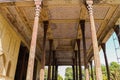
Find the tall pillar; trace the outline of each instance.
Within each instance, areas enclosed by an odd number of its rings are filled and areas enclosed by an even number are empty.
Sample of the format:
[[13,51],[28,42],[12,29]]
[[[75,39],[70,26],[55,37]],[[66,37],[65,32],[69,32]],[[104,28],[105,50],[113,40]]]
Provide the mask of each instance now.
[[52,51],[52,47],[53,41],[51,38],[49,41],[49,46],[50,44],[49,48],[50,46],[49,57],[49,61],[48,72],[48,76],[47,80],[50,80],[51,78],[51,63],[52,53],[51,55]]
[[114,30],[118,38],[119,43],[120,45],[120,26],[118,25],[117,24],[114,28]]
[[39,19],[39,15],[41,7],[40,8],[41,2],[43,0],[35,0],[35,5],[36,7],[35,12],[36,10],[35,15],[34,24],[33,29],[31,43],[30,48],[29,59],[28,64],[27,75],[26,80],[32,80],[33,78],[33,73],[34,65],[35,53],[36,47],[37,35],[38,29]]
[[78,52],[78,57],[79,61],[78,59],[79,65],[79,80],[82,80],[82,71],[81,64],[81,60],[80,47],[80,39],[77,39]]
[[53,64],[52,69],[52,80],[56,80],[54,78],[55,74],[54,76],[55,72],[55,66]]
[[99,50],[98,45],[96,32],[94,19],[93,12],[93,0],[86,0],[86,2],[88,6],[87,5],[88,9],[90,18],[91,28],[92,41],[94,54],[95,67],[96,75],[96,80],[102,80],[102,74],[100,61]]
[[75,67],[76,66],[72,65],[73,75],[73,80],[75,80]]
[[53,51],[53,60],[52,65],[53,63],[52,72],[52,80],[55,80],[55,51]]
[[44,80],[44,73],[45,75],[44,71],[45,65],[45,61],[46,49],[46,36],[49,23],[48,21],[43,21],[44,27],[44,31],[43,44],[43,51],[41,55],[41,62],[40,75],[40,80]]
[[75,51],[75,59],[76,69],[75,73],[76,71],[76,80],[78,80],[78,70],[77,59],[77,51]]
[[57,80],[58,74],[58,65],[56,65],[55,68],[55,80]]
[[82,35],[83,47],[84,59],[85,72],[86,77],[84,78],[87,80],[89,80],[89,71],[87,65],[87,59],[86,46],[85,33],[85,20],[80,20],[81,29],[82,31]]
[[94,80],[93,71],[92,61],[90,61],[91,72],[91,76],[92,80]]
[[106,54],[106,48],[105,43],[102,43],[101,46],[103,50],[105,62],[107,71],[107,74],[108,80],[110,80],[110,72],[108,62]]

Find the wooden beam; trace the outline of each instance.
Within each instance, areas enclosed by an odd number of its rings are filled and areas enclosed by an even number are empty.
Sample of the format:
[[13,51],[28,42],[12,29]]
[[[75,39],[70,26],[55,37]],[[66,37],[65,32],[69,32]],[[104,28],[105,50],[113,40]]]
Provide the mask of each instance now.
[[100,3],[112,4],[116,4],[114,5],[119,4],[120,4],[120,0],[101,0]]
[[11,1],[3,2],[0,1],[0,7],[7,7],[11,6],[22,7],[35,7],[34,2],[35,1],[22,1],[16,2],[9,0]]
[[[49,19],[49,22],[52,23],[79,23],[79,18],[77,19],[78,18],[74,19]],[[101,19],[95,19],[95,22],[105,22],[105,20]],[[85,19],[86,22],[90,22],[89,19]],[[33,23],[35,21],[30,21],[27,23]],[[42,20],[40,20],[40,23],[42,23]],[[80,18],[83,19],[85,18]]]

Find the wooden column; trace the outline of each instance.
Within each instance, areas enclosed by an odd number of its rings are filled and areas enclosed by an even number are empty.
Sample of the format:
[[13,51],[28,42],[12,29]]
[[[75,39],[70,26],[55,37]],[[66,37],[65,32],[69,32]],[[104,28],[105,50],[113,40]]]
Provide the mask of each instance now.
[[91,72],[91,76],[92,80],[94,80],[93,71],[92,61],[90,61]]
[[47,80],[50,80],[51,78],[51,64],[52,52],[52,48],[53,40],[51,38],[49,41],[49,49],[50,47],[49,56],[49,61],[48,72],[48,76]]
[[76,80],[78,80],[78,70],[77,59],[77,51],[75,51],[75,59],[76,69],[75,73],[76,71]]
[[57,80],[58,74],[58,65],[56,65],[55,68],[55,80]]
[[34,66],[35,52],[36,48],[37,34],[38,30],[39,18],[40,8],[41,10],[40,4],[41,6],[41,0],[36,0],[35,3],[36,8],[35,11],[36,11],[35,14],[34,24],[33,28],[32,37],[30,48],[29,59],[28,64],[27,75],[26,80],[32,80],[33,78],[33,72]]
[[55,66],[53,64],[52,69],[52,80],[54,80],[54,75],[55,77],[54,73],[55,75]]
[[120,45],[120,26],[118,25],[117,24],[114,28],[114,30],[118,38],[119,43]]
[[110,72],[108,62],[106,54],[106,48],[105,43],[102,43],[101,46],[103,50],[104,56],[106,67],[108,80],[110,80]]
[[80,22],[82,34],[83,47],[84,59],[85,72],[86,77],[84,78],[87,80],[89,80],[89,73],[87,65],[87,59],[86,46],[85,33],[85,20],[80,20]]
[[43,44],[43,51],[41,55],[41,62],[40,75],[40,80],[44,80],[44,74],[45,62],[46,49],[46,36],[49,23],[48,21],[43,21],[44,27],[44,31]]
[[88,9],[90,18],[90,22],[91,26],[90,25],[91,30],[92,40],[94,55],[95,67],[96,75],[96,80],[102,80],[102,74],[101,67],[99,54],[99,50],[98,45],[96,32],[94,19],[93,12],[93,0],[86,0],[86,2],[88,6],[87,5]]
[[76,66],[72,65],[73,75],[73,80],[75,80],[75,67]]
[[55,51],[53,51],[53,60],[52,65],[53,63],[52,72],[52,80],[55,80]]
[[78,52],[78,56],[79,62],[78,60],[79,64],[79,80],[82,80],[82,71],[81,64],[81,60],[80,47],[80,39],[77,39]]

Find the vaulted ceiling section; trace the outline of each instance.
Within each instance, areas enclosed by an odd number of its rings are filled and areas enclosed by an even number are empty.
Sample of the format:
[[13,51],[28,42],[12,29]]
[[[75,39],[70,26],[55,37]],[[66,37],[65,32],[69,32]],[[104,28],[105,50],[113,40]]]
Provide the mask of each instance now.
[[[42,21],[47,20],[49,21],[49,25],[47,33],[47,37],[46,64],[48,64],[49,46],[49,39],[53,39],[53,43],[52,48],[56,53],[55,52],[55,56],[57,60],[57,64],[62,65],[69,65],[73,64],[74,52],[74,50],[77,50],[76,45],[76,39],[80,38],[81,40],[81,49],[80,47],[81,54],[82,64],[84,63],[82,38],[80,26],[79,21],[81,20],[85,20],[85,34],[87,50],[87,54],[88,60],[92,54],[92,49],[91,34],[89,17],[87,8],[83,1],[85,0],[43,0],[43,5],[40,16],[39,28],[38,33],[37,48],[37,52],[36,56],[40,57],[43,46],[43,25]],[[15,1],[9,0],[0,0],[0,14],[2,14],[5,18],[12,26],[12,27],[17,33],[21,35],[21,36],[25,41],[28,46],[30,45],[32,31],[34,19],[35,12],[35,8],[34,1],[30,0],[13,0]],[[99,3],[98,1],[94,1],[96,2],[93,7],[95,22],[97,32],[98,42],[100,45],[102,41],[103,42],[107,42],[105,41],[109,38],[113,31],[112,28],[113,28],[115,23],[118,19],[120,16],[120,3],[119,5],[120,1],[116,2],[116,3],[109,0],[99,0]],[[116,1],[118,0],[114,0]]]

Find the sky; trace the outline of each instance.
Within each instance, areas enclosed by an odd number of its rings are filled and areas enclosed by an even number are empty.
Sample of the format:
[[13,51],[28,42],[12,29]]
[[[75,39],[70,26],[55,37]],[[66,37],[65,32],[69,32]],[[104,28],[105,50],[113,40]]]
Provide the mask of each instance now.
[[[120,56],[119,52],[120,54],[120,50],[119,44],[116,36],[114,32],[113,35],[110,37],[106,43],[106,51],[108,62],[109,64],[114,61],[115,62],[117,62],[116,52],[117,50],[117,54],[119,54],[118,56],[120,57]],[[59,66],[58,70],[58,74],[60,74],[64,79],[65,75],[65,70],[67,67],[71,67],[69,66]],[[103,50],[101,49],[99,53],[100,55],[100,60],[101,64],[104,64],[105,66],[104,53],[103,55]],[[118,49],[119,47],[119,49],[115,50],[115,45],[117,47]],[[113,40],[114,37],[115,40]],[[114,42],[115,44],[114,46]]]

